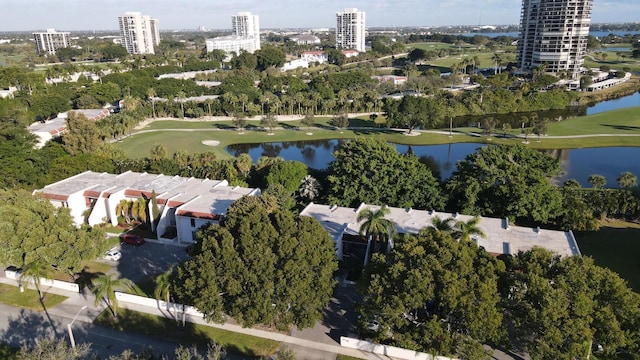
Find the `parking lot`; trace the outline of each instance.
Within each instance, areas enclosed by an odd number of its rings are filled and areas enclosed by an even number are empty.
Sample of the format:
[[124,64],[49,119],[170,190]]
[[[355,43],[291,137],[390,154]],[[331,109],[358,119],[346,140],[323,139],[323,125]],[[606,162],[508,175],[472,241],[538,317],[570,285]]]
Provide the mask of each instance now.
[[146,241],[143,245],[135,246],[131,245],[121,244],[116,247],[120,250],[122,256],[120,260],[116,262],[111,262],[107,260],[101,260],[103,261],[115,264],[114,269],[120,276],[131,280],[137,282],[151,275],[162,273],[166,271],[173,265],[175,265],[184,260],[189,259],[184,247],[160,244],[154,242]]

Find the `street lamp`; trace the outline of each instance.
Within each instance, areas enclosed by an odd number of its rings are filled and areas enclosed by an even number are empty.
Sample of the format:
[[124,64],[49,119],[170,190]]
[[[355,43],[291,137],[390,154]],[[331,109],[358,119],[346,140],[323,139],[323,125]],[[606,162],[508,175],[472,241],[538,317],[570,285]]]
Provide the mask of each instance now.
[[87,307],[87,305],[85,305],[79,309],[75,316],[72,320],[67,326],[70,340],[70,342],[72,349],[75,349],[75,341],[72,330],[72,325],[75,321],[79,315],[81,311],[85,310]]

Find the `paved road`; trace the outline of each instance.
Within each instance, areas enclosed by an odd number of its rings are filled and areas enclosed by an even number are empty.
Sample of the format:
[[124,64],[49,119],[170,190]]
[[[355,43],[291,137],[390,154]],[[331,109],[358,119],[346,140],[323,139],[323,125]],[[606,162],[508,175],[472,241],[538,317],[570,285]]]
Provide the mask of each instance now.
[[[121,333],[111,329],[91,325],[93,319],[105,309],[104,304],[94,305],[94,296],[86,291],[80,294],[52,288],[44,288],[43,291],[67,296],[68,299],[48,311],[51,321],[42,313],[25,310],[0,304],[0,339],[5,339],[12,344],[18,346],[47,337],[57,336],[67,339],[66,326],[81,308],[86,305],[86,310],[81,310],[73,327],[77,343],[86,342],[93,343],[100,356],[116,355],[128,348],[137,351],[150,347],[161,354],[172,354],[178,345],[169,343],[145,336]],[[291,332],[291,336],[255,329],[248,329],[231,323],[219,324],[208,324],[200,318],[188,318],[188,321],[231,331],[276,340],[295,351],[298,359],[315,360],[334,360],[338,353],[364,359],[377,359],[386,358],[352,349],[342,348],[339,344],[339,336],[354,334],[355,313],[352,306],[356,296],[352,285],[339,286],[330,306],[326,309],[324,320],[319,322],[314,328]],[[122,258],[114,270],[123,276],[137,281],[149,274],[155,274],[165,271],[171,265],[187,257],[183,247],[148,242],[139,248],[122,245]],[[121,307],[164,317],[166,312],[156,308],[120,303]],[[16,280],[7,279],[2,272],[0,282],[17,286]]]

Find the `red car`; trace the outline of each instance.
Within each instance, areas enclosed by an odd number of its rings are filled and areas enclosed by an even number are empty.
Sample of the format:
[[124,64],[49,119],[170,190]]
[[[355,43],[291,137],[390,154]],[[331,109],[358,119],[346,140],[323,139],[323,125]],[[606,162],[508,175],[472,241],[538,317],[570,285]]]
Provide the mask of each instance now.
[[131,234],[125,234],[122,236],[121,243],[137,246],[144,244],[145,242],[144,238],[140,236]]

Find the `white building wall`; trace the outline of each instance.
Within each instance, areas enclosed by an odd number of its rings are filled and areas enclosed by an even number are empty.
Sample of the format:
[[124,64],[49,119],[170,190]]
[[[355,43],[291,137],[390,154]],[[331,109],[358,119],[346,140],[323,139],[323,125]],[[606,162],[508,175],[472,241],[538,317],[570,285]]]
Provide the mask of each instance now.
[[84,195],[84,190],[73,194],[69,196],[67,202],[70,213],[76,225],[80,225],[84,223],[84,219],[83,212],[87,209],[86,202]]
[[125,194],[125,190],[123,189],[110,195],[105,202],[106,210],[108,219],[113,226],[117,226],[118,222],[116,213],[116,209],[118,204],[121,200],[126,199]]
[[177,215],[175,216],[176,220],[176,225],[179,243],[191,243],[195,242],[195,234],[201,226],[213,223],[218,223],[218,221],[207,219],[194,218],[190,217]]

